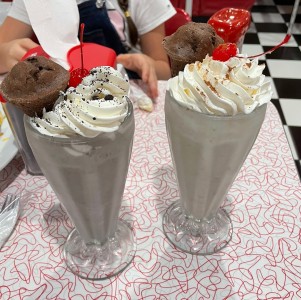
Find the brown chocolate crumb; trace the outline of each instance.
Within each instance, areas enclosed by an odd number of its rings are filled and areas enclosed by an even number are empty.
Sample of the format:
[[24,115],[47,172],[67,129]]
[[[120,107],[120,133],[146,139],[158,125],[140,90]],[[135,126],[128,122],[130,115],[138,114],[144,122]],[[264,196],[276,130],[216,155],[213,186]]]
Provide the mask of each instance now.
[[114,96],[110,94],[107,95],[103,98],[106,100],[113,100],[114,98]]

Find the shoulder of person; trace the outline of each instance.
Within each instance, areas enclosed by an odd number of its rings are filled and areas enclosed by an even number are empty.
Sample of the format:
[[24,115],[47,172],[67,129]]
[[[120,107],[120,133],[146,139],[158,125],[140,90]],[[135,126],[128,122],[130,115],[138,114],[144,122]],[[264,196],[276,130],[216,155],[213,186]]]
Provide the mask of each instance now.
[[152,30],[156,27],[163,23],[175,14],[176,12],[173,6],[169,0],[151,0],[153,1],[145,0],[130,0],[130,12],[133,20],[137,28],[140,35],[144,34]]

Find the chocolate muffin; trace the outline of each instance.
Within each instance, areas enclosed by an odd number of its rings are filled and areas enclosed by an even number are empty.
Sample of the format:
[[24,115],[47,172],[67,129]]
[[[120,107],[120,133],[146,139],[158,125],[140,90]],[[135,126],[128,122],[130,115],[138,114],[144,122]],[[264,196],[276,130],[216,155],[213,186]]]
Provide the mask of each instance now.
[[52,109],[53,105],[58,98],[60,91],[63,91],[67,88],[70,76],[68,71],[56,63],[42,56],[37,56],[35,57],[31,57],[16,64],[4,79],[0,87],[0,92],[4,99],[20,108],[24,113],[30,116],[41,116],[44,108],[48,111]]
[[170,59],[172,73],[172,77],[178,75],[179,71],[183,70],[186,64],[193,63],[196,61],[202,61],[207,54],[212,55],[212,52],[216,47],[224,42],[222,38],[217,35],[214,29],[211,25],[204,23],[198,23],[190,22],[180,27],[179,27],[177,31],[171,35],[164,38],[163,45]]

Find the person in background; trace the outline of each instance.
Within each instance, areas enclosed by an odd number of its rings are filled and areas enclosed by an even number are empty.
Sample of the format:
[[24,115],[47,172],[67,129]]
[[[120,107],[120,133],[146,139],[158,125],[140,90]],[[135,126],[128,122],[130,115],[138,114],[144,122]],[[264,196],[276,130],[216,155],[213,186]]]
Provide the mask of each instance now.
[[[94,42],[114,49],[117,54],[117,63],[121,63],[127,70],[130,78],[140,78],[149,86],[149,93],[152,98],[158,97],[157,80],[160,79],[164,80],[170,78],[170,70],[168,58],[162,46],[162,41],[165,35],[164,23],[175,14],[175,10],[169,0],[92,0],[76,0],[78,6],[80,19],[79,22],[85,24],[84,38],[84,42]],[[8,15],[0,27],[0,73],[8,72],[24,55],[28,51],[38,45],[32,40],[33,35],[33,31],[30,18],[23,0],[14,0]],[[64,27],[64,20],[61,20],[62,24],[62,31]],[[43,17],[42,11],[38,17]]]

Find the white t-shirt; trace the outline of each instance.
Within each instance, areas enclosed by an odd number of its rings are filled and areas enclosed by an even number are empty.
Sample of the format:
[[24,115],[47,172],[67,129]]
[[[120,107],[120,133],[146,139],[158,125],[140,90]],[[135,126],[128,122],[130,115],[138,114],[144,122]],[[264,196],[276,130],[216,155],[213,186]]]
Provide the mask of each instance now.
[[[175,10],[169,0],[129,0],[129,10],[131,17],[137,28],[139,36],[149,32],[170,18],[175,14]],[[110,19],[118,33],[122,42],[125,44],[126,48],[131,49],[130,52],[140,52],[139,45],[134,49],[130,44],[129,33],[124,15],[118,4],[118,0],[107,0],[106,5]],[[24,0],[14,0],[11,8],[8,14],[11,17],[30,25],[31,23],[23,1]],[[78,0],[77,3],[81,3],[88,0]],[[65,28],[62,24],[62,30]],[[39,14],[43,14],[42,10]],[[41,15],[38,17],[41,18]]]

